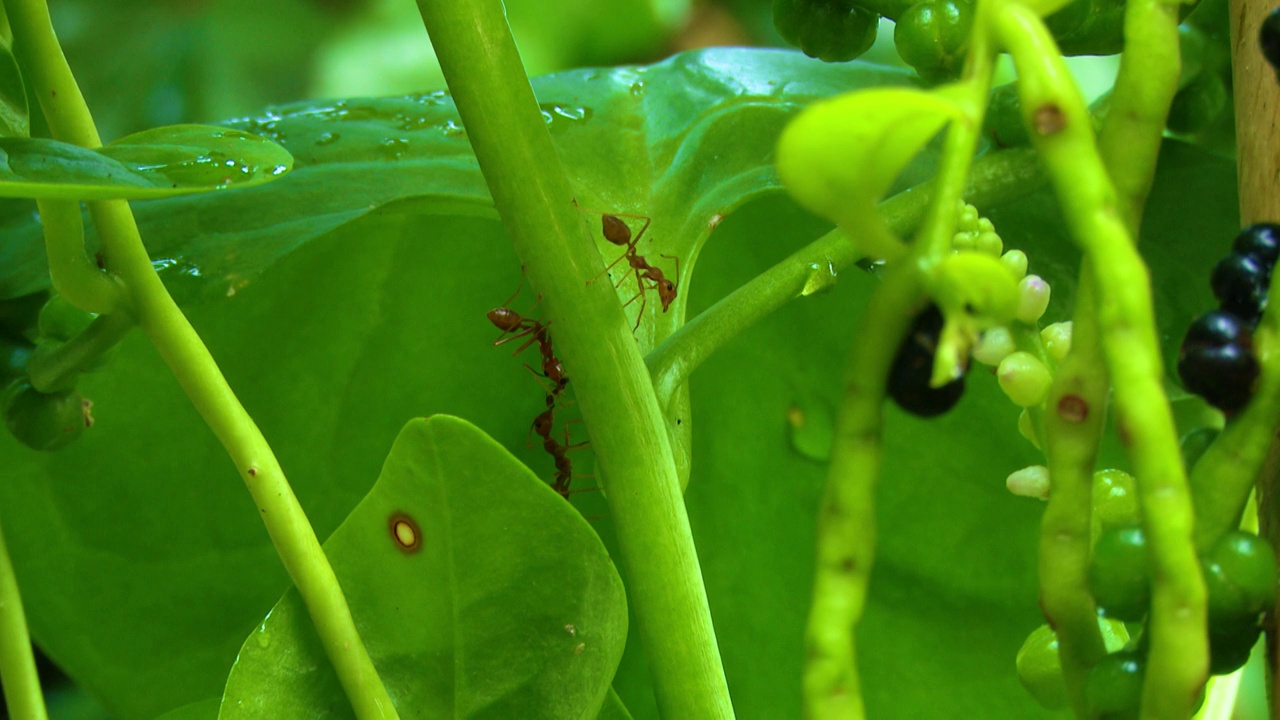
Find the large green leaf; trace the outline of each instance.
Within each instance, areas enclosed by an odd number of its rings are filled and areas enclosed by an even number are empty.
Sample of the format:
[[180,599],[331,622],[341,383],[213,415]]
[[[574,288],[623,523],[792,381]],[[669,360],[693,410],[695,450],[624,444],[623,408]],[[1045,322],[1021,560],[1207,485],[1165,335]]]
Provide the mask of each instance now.
[[[298,170],[259,188],[135,203],[153,253],[237,392],[275,448],[321,538],[331,533],[364,495],[394,435],[409,418],[440,412],[467,417],[544,476],[553,473],[549,456],[525,445],[530,421],[543,409],[543,393],[507,351],[490,347],[496,333],[483,316],[519,283],[518,262],[486,205],[485,192],[456,126],[436,125],[440,95],[282,111],[258,125],[298,157]],[[77,444],[55,455],[34,455],[1,438],[0,509],[38,642],[120,718],[147,718],[220,692],[239,647],[288,585],[240,479],[151,347],[135,333],[106,369],[81,381],[98,422]],[[862,646],[872,716],[1021,718],[1037,716],[1013,678],[1013,653],[1035,624],[1034,547],[1039,504],[1007,495],[1002,478],[1038,456],[1013,430],[1017,413],[990,380],[976,373],[957,415],[934,424],[893,415],[880,502],[881,549]],[[686,281],[704,241],[707,256],[662,325],[673,327],[688,307],[699,309],[826,228],[779,197],[769,158],[781,124],[801,104],[854,86],[901,82],[904,75],[857,65],[832,67],[788,53],[734,50],[685,54],[653,67],[564,73],[535,84],[583,205],[650,214],[656,252],[679,252]],[[834,413],[854,321],[873,277],[851,269],[832,294],[798,302],[727,349],[693,378],[694,472],[688,500],[732,693],[741,718],[797,717],[803,622],[811,580],[814,511],[825,467],[787,439],[793,405],[816,418]],[[1218,190],[1234,176],[1229,165],[1185,150],[1165,157],[1157,209],[1163,235],[1146,241],[1161,278],[1191,277],[1208,233],[1230,234],[1235,201]],[[1056,283],[1051,319],[1063,319],[1075,260],[1056,229],[1053,203],[1042,196],[1001,211],[996,224],[1011,244],[1029,247],[1033,268]],[[0,263],[0,295],[13,296],[44,286],[32,221],[12,214]],[[636,718],[655,717],[643,659],[632,642],[614,685]],[[600,497],[573,496],[587,516],[604,511]],[[710,220],[752,201],[710,233]],[[410,137],[402,154],[382,140]],[[395,126],[429,117],[421,132]],[[574,454],[575,468],[589,472],[589,456]],[[1183,284],[1161,289],[1163,300],[1183,291]],[[528,292],[514,304],[523,311],[534,303]],[[608,543],[609,519],[597,524]]]
[[[595,718],[607,694],[626,639],[626,603],[620,578],[598,538],[582,517],[508,452],[472,424],[447,416],[411,420],[396,439],[377,483],[323,546],[347,596],[355,622],[402,718]],[[219,717],[228,720],[354,717],[297,590],[291,588],[243,645],[228,680]]]
[[180,125],[150,130],[131,135],[94,150],[46,139],[15,137],[0,138],[0,197],[82,200],[155,198],[262,184],[288,172],[293,162],[287,150],[259,136],[226,128],[196,125]]
[[0,44],[0,137],[6,138],[15,137],[27,137],[30,133],[30,120],[25,86],[20,69],[11,49],[6,45]]

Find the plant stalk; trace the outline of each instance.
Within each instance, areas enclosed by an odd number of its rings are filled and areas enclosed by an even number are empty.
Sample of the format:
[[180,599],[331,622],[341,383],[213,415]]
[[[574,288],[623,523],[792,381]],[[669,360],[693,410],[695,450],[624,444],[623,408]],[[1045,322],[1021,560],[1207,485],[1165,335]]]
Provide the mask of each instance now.
[[9,717],[15,720],[47,720],[47,714],[19,590],[3,534],[0,529],[0,680]]
[[668,438],[653,387],[616,294],[608,281],[592,282],[604,266],[590,234],[600,219],[575,209],[567,175],[557,155],[512,38],[500,0],[449,1],[419,0],[418,6],[496,206],[533,287],[540,294],[590,435],[616,528],[624,570],[654,682],[659,709],[665,718],[732,718],[733,712],[710,616],[709,607]]

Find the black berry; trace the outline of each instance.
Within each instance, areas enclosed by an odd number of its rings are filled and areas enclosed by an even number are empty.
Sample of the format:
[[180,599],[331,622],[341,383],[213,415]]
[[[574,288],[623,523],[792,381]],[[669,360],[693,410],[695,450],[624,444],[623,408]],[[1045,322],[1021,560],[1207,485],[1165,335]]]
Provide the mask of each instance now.
[[1233,243],[1233,251],[1238,254],[1251,256],[1259,261],[1267,270],[1268,276],[1280,255],[1280,225],[1269,223],[1258,223],[1250,226],[1242,230],[1236,237]]
[[1250,330],[1239,317],[1229,312],[1220,310],[1207,313],[1196,319],[1189,327],[1182,345],[1182,353],[1185,354],[1194,348],[1205,347],[1215,347],[1231,344],[1239,345],[1247,350],[1252,350],[1252,336]]
[[1222,309],[1232,313],[1251,324],[1255,324],[1265,307],[1270,277],[1270,268],[1251,255],[1232,253],[1217,264],[1211,277],[1211,286],[1215,296],[1220,300]]
[[1280,7],[1270,13],[1264,20],[1260,29],[1260,42],[1262,53],[1269,63],[1280,72]]
[[1259,373],[1259,364],[1251,352],[1237,344],[1214,346],[1195,345],[1188,347],[1185,342],[1176,368],[1187,390],[1202,397],[1208,403],[1224,412],[1231,413],[1242,409],[1250,399],[1254,385]]
[[964,378],[960,377],[940,387],[929,387],[939,339],[944,323],[943,315],[936,305],[930,305],[915,318],[913,325],[897,352],[887,383],[888,394],[903,410],[922,417],[933,417],[946,412],[958,402],[964,391]]

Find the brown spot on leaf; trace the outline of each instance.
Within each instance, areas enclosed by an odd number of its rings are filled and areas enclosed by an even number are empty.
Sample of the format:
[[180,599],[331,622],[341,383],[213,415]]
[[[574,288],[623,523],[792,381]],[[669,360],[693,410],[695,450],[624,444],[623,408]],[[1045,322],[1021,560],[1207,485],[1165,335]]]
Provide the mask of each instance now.
[[1080,423],[1087,419],[1089,412],[1089,405],[1084,399],[1076,395],[1064,395],[1059,401],[1057,405],[1057,411],[1060,417],[1067,422],[1074,424]]
[[393,540],[398,548],[407,554],[415,553],[422,548],[422,535],[417,523],[408,514],[401,512],[394,512],[388,518],[388,529]]

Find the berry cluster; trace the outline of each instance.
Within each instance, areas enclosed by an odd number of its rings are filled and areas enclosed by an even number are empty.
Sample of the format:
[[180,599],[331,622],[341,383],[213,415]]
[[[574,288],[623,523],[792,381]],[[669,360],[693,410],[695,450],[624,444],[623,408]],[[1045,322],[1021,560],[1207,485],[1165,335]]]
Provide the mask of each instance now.
[[1211,405],[1227,413],[1237,412],[1247,404],[1259,372],[1259,365],[1253,351],[1252,331],[1265,309],[1272,269],[1280,253],[1280,226],[1272,224],[1256,224],[1241,231],[1234,241],[1232,253],[1218,263],[1211,276],[1211,285],[1215,296],[1220,302],[1220,309],[1197,318],[1190,326],[1181,346],[1177,367],[1179,376],[1187,390],[1202,397]]

